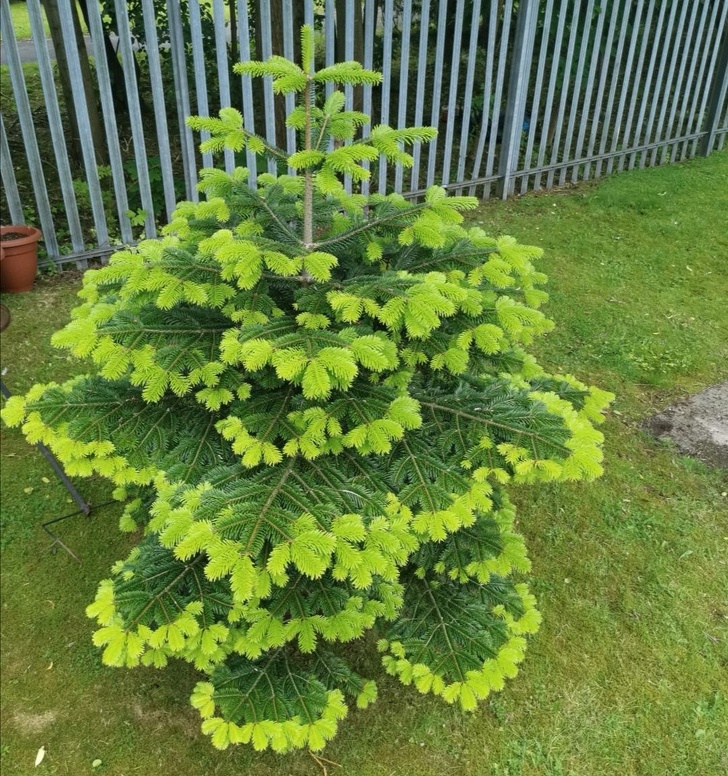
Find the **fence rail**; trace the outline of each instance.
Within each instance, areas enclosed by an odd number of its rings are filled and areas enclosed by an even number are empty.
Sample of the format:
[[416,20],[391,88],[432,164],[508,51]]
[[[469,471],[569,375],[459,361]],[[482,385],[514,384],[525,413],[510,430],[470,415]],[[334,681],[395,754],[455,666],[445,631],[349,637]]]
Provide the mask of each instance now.
[[[196,200],[198,166],[248,166],[253,184],[260,171],[276,172],[275,161],[259,168],[252,153],[201,154],[184,118],[193,113],[207,116],[228,105],[241,110],[246,128],[291,151],[296,133],[282,124],[293,100],[274,96],[269,78],[260,87],[232,71],[233,59],[264,58],[274,53],[295,57],[302,22],[316,27],[322,65],[355,58],[384,73],[380,87],[346,88],[346,106],[365,110],[375,123],[437,126],[438,138],[415,150],[412,170],[381,162],[361,188],[365,192],[392,190],[414,198],[434,183],[485,198],[565,185],[628,169],[672,162],[723,148],[728,130],[728,0],[397,0],[142,0],[140,12],[130,12],[124,0],[86,2],[87,43],[79,40],[70,0],[26,0],[33,42],[16,40],[9,0],[0,0],[3,105],[0,114],[0,154],[4,221],[37,222],[43,231],[48,261],[60,263],[108,257],[113,245],[132,243],[142,235],[155,236],[181,198]],[[43,8],[57,10],[60,23],[59,51],[52,55],[43,25]]]

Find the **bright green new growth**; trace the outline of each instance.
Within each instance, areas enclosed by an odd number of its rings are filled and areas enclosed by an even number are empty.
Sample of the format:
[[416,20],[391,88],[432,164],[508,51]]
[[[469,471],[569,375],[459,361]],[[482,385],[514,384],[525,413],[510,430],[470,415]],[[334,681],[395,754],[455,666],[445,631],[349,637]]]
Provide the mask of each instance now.
[[360,181],[381,153],[393,162],[412,163],[404,147],[433,138],[433,130],[374,127],[365,139],[353,139],[368,117],[346,109],[340,91],[319,103],[318,84],[374,84],[380,77],[352,62],[313,72],[313,33],[304,27],[302,68],[280,58],[240,65],[240,72],[273,78],[275,92],[303,95],[287,122],[297,130],[302,148],[290,157],[244,130],[239,113],[225,108],[218,119],[191,118],[193,128],[210,132],[207,149],[247,149],[280,158],[299,175],[258,175],[258,189],[248,186],[248,170],[202,170],[200,187],[208,201],[180,204],[164,238],[115,254],[106,268],[87,272],[74,320],[55,336],[55,344],[94,361],[98,372],[61,385],[42,385],[8,402],[2,417],[54,451],[72,476],[100,473],[115,482],[117,499],[129,499],[120,528],[143,531],[138,547],[115,567],[87,611],[100,625],[93,638],[109,666],[164,665],[173,657],[186,659],[207,675],[191,696],[215,747],[251,742],[256,749],[323,748],[347,712],[346,695],[363,708],[376,699],[376,686],[351,666],[341,645],[375,628],[386,672],[469,710],[514,674],[540,618],[528,588],[513,577],[530,569],[507,490],[509,484],[592,478],[600,474],[602,435],[594,429],[611,397],[568,376],[547,375],[524,348],[553,325],[540,311],[545,277],[532,266],[540,250],[462,227],[461,211],[477,205],[472,197],[449,197],[436,186],[416,205],[398,196],[348,194],[339,179],[343,172]]

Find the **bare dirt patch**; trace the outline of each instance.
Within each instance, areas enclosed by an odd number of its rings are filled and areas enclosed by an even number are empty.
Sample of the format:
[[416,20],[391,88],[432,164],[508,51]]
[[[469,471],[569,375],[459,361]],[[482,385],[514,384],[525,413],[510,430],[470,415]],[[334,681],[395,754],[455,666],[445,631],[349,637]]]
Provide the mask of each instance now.
[[33,714],[21,712],[15,712],[12,716],[12,720],[15,726],[22,735],[34,735],[43,731],[56,721],[58,715],[53,711],[49,710],[38,714]]
[[649,419],[644,425],[645,429],[656,438],[667,438],[673,441],[681,453],[697,458],[712,466],[728,469],[728,381],[714,386],[668,408]]
[[143,722],[153,730],[158,731],[173,726],[180,730],[187,738],[193,739],[200,736],[200,717],[191,710],[183,709],[179,710],[174,713],[157,708],[142,706],[141,702],[135,700],[131,707],[135,718]]

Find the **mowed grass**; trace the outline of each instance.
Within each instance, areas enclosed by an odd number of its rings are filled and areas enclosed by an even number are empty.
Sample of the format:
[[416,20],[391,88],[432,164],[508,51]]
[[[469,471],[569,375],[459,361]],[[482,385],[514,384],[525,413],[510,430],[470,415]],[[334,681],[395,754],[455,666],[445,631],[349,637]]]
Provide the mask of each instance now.
[[[21,40],[29,39],[33,36],[26,2],[23,0],[11,0],[9,6],[12,24],[16,39]],[[47,36],[49,31],[44,9],[41,5],[41,15],[44,31]],[[79,19],[83,18],[79,12]],[[85,33],[85,26],[83,28]]]
[[[544,362],[618,394],[606,424],[606,474],[597,483],[519,489],[520,523],[533,561],[532,584],[545,620],[517,677],[471,715],[384,677],[368,644],[352,644],[351,653],[379,682],[380,700],[367,711],[352,710],[325,754],[331,776],[709,776],[728,771],[728,480],[726,472],[709,468],[648,437],[639,428],[645,418],[674,401],[728,377],[728,153],[675,166],[625,173],[593,186],[484,205],[472,218],[493,233],[507,233],[547,249],[540,266],[549,274],[551,298],[548,309],[558,328],[536,348]],[[82,560],[80,565],[64,553],[50,554],[39,523],[73,509],[42,457],[14,431],[3,430],[2,760],[5,774],[134,774],[314,776],[323,772],[306,752],[280,757],[240,748],[217,753],[199,731],[199,718],[187,702],[197,674],[184,664],[160,671],[105,669],[90,641],[92,626],[82,612],[113,561],[125,555],[134,539],[116,531],[117,507],[59,524],[57,531]],[[40,282],[32,293],[2,298],[13,314],[12,326],[2,334],[2,363],[10,390],[25,391],[35,380],[63,380],[79,368],[47,344],[51,332],[66,320],[78,279],[62,277]],[[80,489],[96,504],[108,499],[108,485],[83,481]],[[32,764],[41,745],[48,751],[38,770]]]
[[[25,0],[11,0],[9,5],[13,29],[17,40],[25,40],[32,38],[32,31],[27,6]],[[80,5],[78,5],[78,17],[81,27],[82,32],[85,36],[89,34],[82,14]],[[41,15],[44,31],[47,37],[49,34],[49,30],[48,25],[43,7],[41,5]],[[224,17],[227,23],[230,15],[229,8],[226,4],[224,11]],[[212,0],[201,0],[201,4],[209,6],[211,13]]]

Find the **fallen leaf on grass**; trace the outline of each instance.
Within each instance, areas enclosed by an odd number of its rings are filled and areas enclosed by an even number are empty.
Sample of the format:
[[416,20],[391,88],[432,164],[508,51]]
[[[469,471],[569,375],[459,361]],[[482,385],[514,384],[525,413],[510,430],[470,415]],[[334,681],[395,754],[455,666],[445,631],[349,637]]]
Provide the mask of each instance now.
[[41,478],[41,479],[43,483],[48,484],[50,483],[50,480],[46,477],[45,476]]
[[35,767],[38,767],[42,762],[45,756],[46,752],[45,748],[43,745],[38,751],[35,760]]
[[24,488],[24,493],[29,494],[31,494],[34,490],[34,488],[32,487],[28,487]]
[[97,768],[102,765],[102,760],[98,759],[95,759],[92,763],[92,768]]

